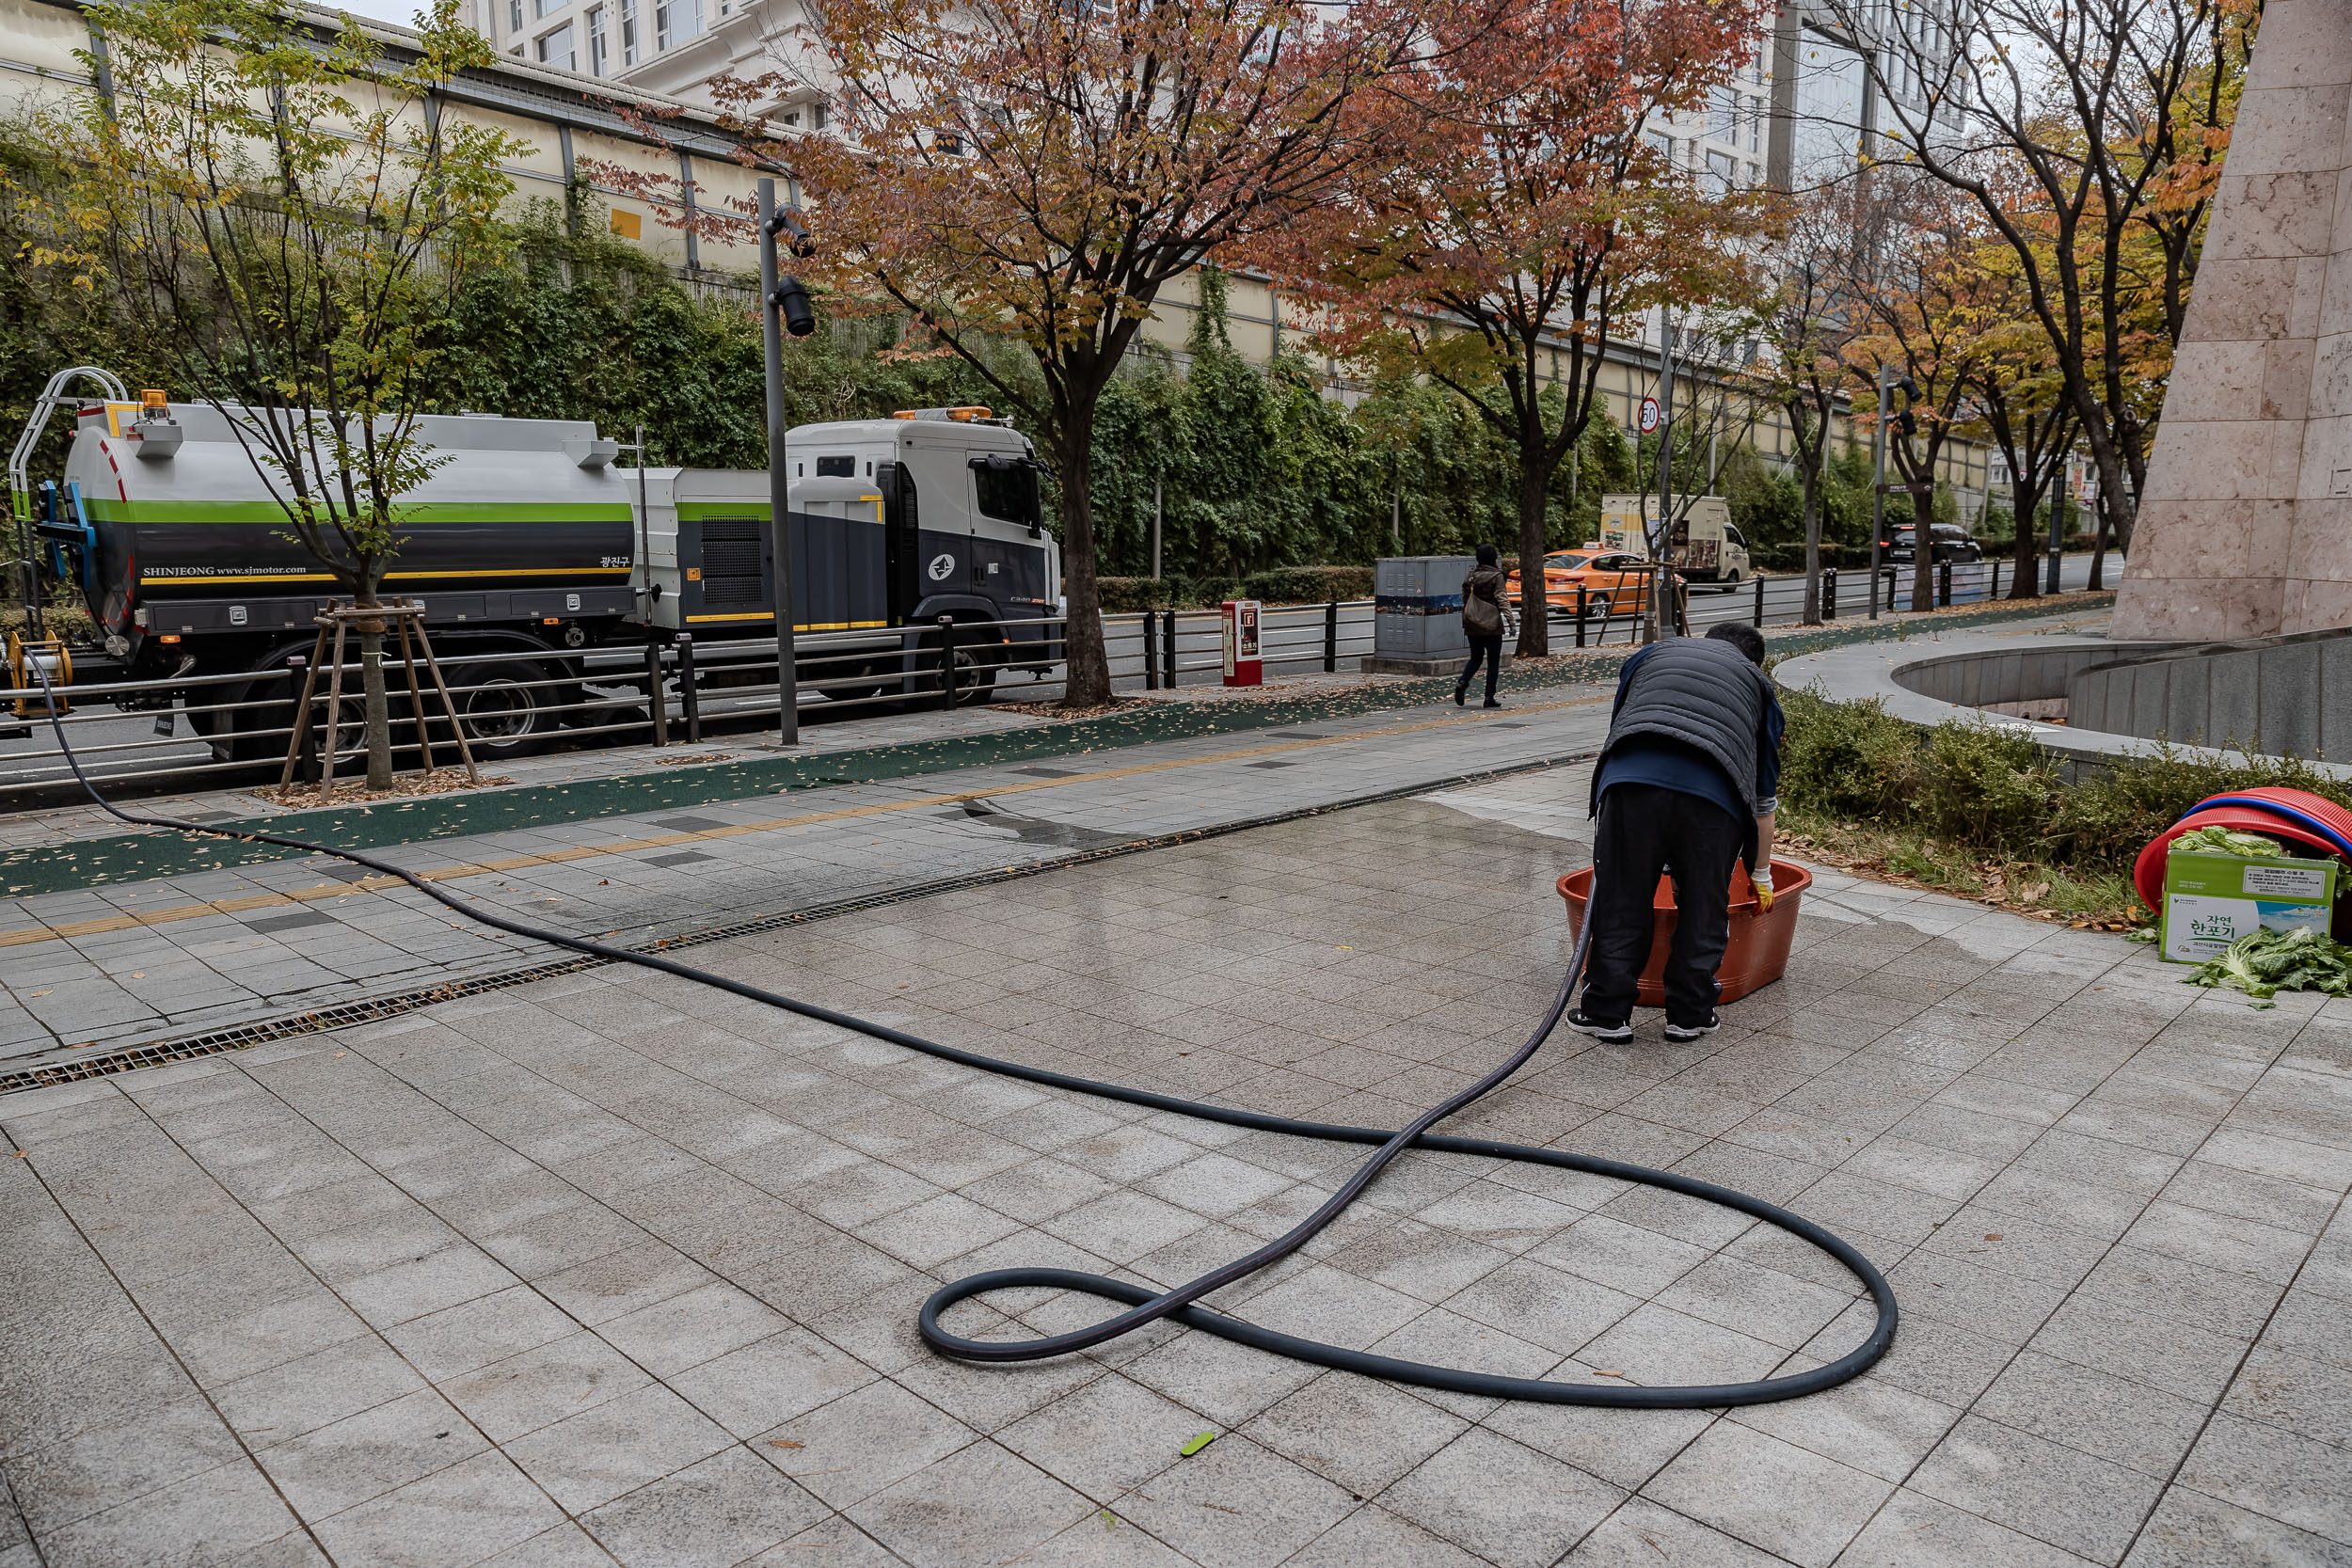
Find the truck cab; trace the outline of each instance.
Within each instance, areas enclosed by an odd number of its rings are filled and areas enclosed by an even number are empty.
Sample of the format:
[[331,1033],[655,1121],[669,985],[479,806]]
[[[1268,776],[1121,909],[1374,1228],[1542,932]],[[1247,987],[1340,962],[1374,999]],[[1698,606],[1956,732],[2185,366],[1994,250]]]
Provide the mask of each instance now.
[[[1022,663],[1010,645],[1045,640],[1044,628],[1018,625],[1056,614],[1059,569],[1057,546],[1041,526],[1035,459],[1026,438],[977,409],[910,411],[891,419],[808,424],[788,432],[786,457],[791,514],[793,622],[798,634],[825,634],[827,647],[909,647],[905,627],[934,631],[942,615],[961,623],[1004,623],[983,640],[1007,645],[993,663]],[[652,468],[629,486],[638,519],[640,566],[630,579],[649,626],[703,637],[769,634],[775,617],[771,482],[765,471]]]
[[[880,523],[882,531],[882,625],[929,625],[945,613],[961,620],[1016,621],[1052,615],[1058,600],[1058,547],[1041,526],[1036,457],[1026,438],[979,407],[907,411],[890,419],[798,426],[788,434],[787,456],[796,529],[812,548],[808,568],[813,581],[842,574],[845,563],[821,559],[813,548],[828,535],[819,519]],[[795,560],[796,597],[802,562]]]

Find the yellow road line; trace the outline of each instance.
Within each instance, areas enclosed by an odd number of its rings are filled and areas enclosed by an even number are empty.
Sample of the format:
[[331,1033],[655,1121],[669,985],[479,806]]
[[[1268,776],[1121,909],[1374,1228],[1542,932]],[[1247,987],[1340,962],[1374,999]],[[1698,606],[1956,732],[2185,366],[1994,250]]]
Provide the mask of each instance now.
[[[1250,747],[1196,757],[1171,759],[959,792],[935,794],[689,832],[679,832],[475,863],[462,863],[417,872],[422,879],[438,881],[568,863],[584,860],[733,838],[782,830],[936,807],[1062,786],[1151,775],[1166,771],[1485,721],[1484,714],[1454,716],[1339,736]],[[0,933],[0,949],[47,941],[179,923],[205,916],[302,904],[404,885],[396,877],[373,875],[354,882],[336,881],[289,893],[263,893]],[[1527,714],[1585,706],[1611,699],[1597,696],[1513,708],[1510,712]]]

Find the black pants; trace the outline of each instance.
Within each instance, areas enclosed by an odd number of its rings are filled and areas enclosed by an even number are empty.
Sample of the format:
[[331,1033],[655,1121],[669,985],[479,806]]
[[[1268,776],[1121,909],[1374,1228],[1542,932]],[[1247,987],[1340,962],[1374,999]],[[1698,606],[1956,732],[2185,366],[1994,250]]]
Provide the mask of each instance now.
[[1602,796],[1595,849],[1596,873],[1588,917],[1594,927],[1581,1005],[1586,1015],[1605,1022],[1629,1021],[1652,944],[1654,895],[1661,871],[1672,870],[1677,915],[1672,947],[1663,973],[1667,1022],[1687,1026],[1705,1022],[1721,990],[1715,977],[1727,945],[1730,876],[1745,842],[1744,827],[1711,800],[1654,785],[1624,784],[1609,787]]
[[1488,703],[1495,700],[1501,660],[1502,634],[1489,636],[1466,634],[1471,655],[1457,683],[1457,694],[1467,689],[1470,681],[1484,663],[1486,673],[1485,694]]

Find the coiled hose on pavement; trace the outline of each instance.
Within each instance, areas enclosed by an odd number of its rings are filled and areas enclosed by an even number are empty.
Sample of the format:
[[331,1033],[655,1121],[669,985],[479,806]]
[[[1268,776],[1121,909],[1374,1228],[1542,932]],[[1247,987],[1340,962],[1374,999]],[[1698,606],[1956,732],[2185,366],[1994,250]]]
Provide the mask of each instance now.
[[[278,834],[198,825],[122,811],[104,798],[83,771],[62,727],[47,673],[27,661],[42,681],[50,721],[77,781],[103,810],[125,823],[292,848],[339,858],[396,879],[480,925],[605,959],[669,974],[959,1065],[1050,1087],[1228,1125],[1311,1139],[1379,1146],[1372,1156],[1311,1216],[1257,1250],[1168,1291],[1077,1271],[1051,1268],[995,1269],[946,1284],[927,1300],[918,1315],[921,1337],[939,1353],[972,1361],[1024,1361],[1052,1357],[1096,1346],[1164,1318],[1278,1355],[1415,1386],[1497,1399],[1639,1409],[1707,1408],[1769,1402],[1818,1392],[1847,1382],[1879,1360],[1890,1344],[1899,1316],[1893,1291],[1878,1269],[1852,1245],[1804,1217],[1748,1194],[1677,1173],[1545,1148],[1436,1133],[1428,1129],[1500,1086],[1532,1057],[1565,1011],[1584,965],[1592,927],[1587,920],[1549,1009],[1518,1051],[1478,1081],[1394,1131],[1308,1121],[1208,1103],[1069,1075],[968,1052],[660,957],[530,925],[486,911],[398,866],[363,853]],[[1736,1210],[1792,1234],[1831,1255],[1865,1283],[1876,1307],[1876,1323],[1860,1345],[1824,1365],[1777,1377],[1724,1384],[1645,1386],[1616,1381],[1579,1384],[1471,1371],[1355,1351],[1258,1326],[1195,1304],[1202,1297],[1290,1256],[1338,1217],[1383,1170],[1410,1147],[1544,1164],[1675,1192]],[[956,1335],[939,1322],[947,1307],[984,1292],[1025,1288],[1069,1290],[1126,1304],[1127,1309],[1085,1329],[1027,1340],[978,1340]]]

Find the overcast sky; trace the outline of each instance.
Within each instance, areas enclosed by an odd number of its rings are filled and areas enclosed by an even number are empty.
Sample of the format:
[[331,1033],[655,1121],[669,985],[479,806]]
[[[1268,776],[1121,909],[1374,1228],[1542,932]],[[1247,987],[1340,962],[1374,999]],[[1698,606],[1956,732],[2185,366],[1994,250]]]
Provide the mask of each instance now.
[[414,26],[416,13],[423,8],[418,0],[318,0],[330,8],[348,11],[359,17]]

